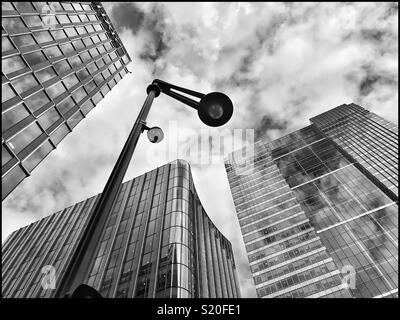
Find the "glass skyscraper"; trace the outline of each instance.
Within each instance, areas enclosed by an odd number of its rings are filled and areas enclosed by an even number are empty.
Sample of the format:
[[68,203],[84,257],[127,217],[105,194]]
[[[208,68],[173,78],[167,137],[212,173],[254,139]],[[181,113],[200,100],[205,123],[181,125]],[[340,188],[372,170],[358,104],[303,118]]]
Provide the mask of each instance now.
[[113,27],[100,2],[2,2],[2,200],[6,197],[60,142],[121,79],[128,71],[126,66],[131,60]]
[[254,154],[243,156],[245,149],[232,152],[225,162],[226,169],[258,296],[268,298],[283,297],[398,297],[398,176],[398,127],[391,123],[355,104],[339,106],[311,119],[311,125],[273,141],[258,140],[254,146]]
[[[101,235],[85,272],[85,283],[99,291],[103,297],[157,297],[174,298],[240,297],[240,291],[231,244],[219,231],[207,215],[199,200],[193,182],[189,164],[181,160],[177,160],[122,184],[119,194],[108,216]],[[2,248],[2,297],[38,297],[49,298],[54,296],[55,289],[45,288],[43,283],[47,270],[53,270],[56,280],[63,276],[79,240],[85,232],[87,221],[93,207],[99,196],[95,196],[60,211],[16,231],[9,236]]]

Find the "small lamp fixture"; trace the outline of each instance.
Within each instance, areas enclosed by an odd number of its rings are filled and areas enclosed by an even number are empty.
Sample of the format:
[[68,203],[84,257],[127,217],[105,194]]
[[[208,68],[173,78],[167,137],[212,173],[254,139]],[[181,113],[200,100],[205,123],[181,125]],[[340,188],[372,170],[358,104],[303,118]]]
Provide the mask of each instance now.
[[164,137],[164,134],[161,128],[159,127],[153,127],[147,130],[147,136],[150,142],[154,143],[158,143],[162,141]]

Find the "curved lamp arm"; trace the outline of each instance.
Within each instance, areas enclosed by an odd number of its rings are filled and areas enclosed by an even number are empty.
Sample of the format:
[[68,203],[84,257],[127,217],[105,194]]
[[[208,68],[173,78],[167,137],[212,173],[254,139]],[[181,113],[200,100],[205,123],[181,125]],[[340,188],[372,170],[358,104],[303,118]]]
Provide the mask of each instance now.
[[180,92],[196,97],[202,99],[205,95],[205,94],[191,90],[185,88],[170,84],[170,83],[157,79],[155,79],[152,83],[153,85],[157,85],[163,93],[197,110],[199,106],[199,102],[196,101],[190,98],[179,93]]

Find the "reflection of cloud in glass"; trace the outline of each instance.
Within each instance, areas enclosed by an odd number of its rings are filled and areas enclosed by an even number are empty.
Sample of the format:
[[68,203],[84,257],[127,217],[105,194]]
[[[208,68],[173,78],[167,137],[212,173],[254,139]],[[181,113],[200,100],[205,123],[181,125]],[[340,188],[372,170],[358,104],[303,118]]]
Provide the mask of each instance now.
[[37,51],[32,53],[24,55],[24,57],[30,66],[34,66],[47,60],[43,53],[41,51]]
[[52,99],[53,99],[58,96],[62,94],[66,90],[62,83],[60,82],[58,82],[58,83],[50,87],[46,88],[46,91]]
[[46,94],[45,95],[44,91],[41,91],[33,95],[26,99],[25,98],[25,102],[31,111],[34,112],[38,110],[50,101],[50,100]]
[[27,66],[26,65],[25,63],[19,55],[6,59],[2,59],[2,72],[5,74],[11,73],[22,69]]
[[6,17],[8,18],[2,18],[2,25],[7,31],[7,32],[12,34],[21,31],[25,31],[26,29],[26,28],[24,24],[21,19],[22,18],[10,18]]
[[15,80],[11,81],[11,82],[18,93],[20,94],[38,85],[38,81],[36,80],[32,74],[27,74]]

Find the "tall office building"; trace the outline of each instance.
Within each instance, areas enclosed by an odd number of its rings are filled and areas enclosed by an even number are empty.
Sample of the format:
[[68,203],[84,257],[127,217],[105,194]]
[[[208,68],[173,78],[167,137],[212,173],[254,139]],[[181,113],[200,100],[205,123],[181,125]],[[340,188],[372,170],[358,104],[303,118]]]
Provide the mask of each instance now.
[[127,72],[126,65],[130,62],[130,58],[121,42],[100,2],[2,2],[2,200],[6,197],[60,142],[121,79]]
[[[122,184],[119,194],[108,216],[99,241],[86,268],[85,283],[99,291],[103,297],[176,297],[181,298],[204,297],[240,297],[240,292],[231,244],[218,230],[207,215],[202,206],[197,195],[188,162],[177,160]],[[63,276],[79,240],[84,233],[89,216],[98,196],[95,196],[67,208],[16,231],[9,236],[2,248],[2,289],[3,297],[53,297],[55,291],[46,286],[46,272],[54,271],[55,277],[59,279]]]
[[254,146],[254,156],[244,156],[238,161],[245,150],[239,150],[229,155],[225,165],[258,296],[267,297],[398,297],[398,206],[397,202],[398,142],[398,127],[355,104],[350,104],[337,107],[311,119],[311,125],[273,141],[257,141]]

